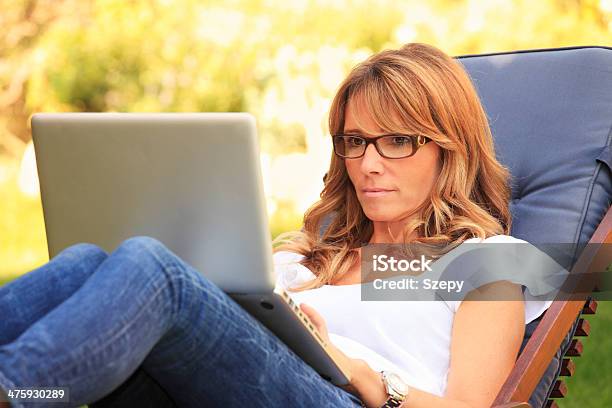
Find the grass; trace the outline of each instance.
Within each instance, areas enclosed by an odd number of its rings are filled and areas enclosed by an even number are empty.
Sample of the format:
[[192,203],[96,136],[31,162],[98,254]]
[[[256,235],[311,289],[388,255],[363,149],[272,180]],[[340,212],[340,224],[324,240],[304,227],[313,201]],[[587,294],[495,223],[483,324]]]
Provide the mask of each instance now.
[[585,316],[591,324],[591,333],[587,338],[580,338],[584,345],[583,355],[579,358],[573,358],[576,368],[574,376],[565,379],[568,389],[568,397],[556,401],[560,408],[581,407],[612,407],[612,401],[612,362],[612,301],[599,301],[596,314]]
[[0,281],[5,281],[16,277],[46,262],[48,258],[42,208],[39,197],[32,198],[22,194],[18,188],[17,179],[18,163],[7,159],[0,156]]

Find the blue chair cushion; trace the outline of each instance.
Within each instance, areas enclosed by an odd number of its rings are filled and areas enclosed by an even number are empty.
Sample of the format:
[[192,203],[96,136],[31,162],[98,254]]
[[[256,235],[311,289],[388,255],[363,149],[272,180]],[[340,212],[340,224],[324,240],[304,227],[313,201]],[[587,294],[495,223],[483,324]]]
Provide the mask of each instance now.
[[535,243],[584,243],[588,241],[609,206],[612,195],[611,169],[612,165],[612,48],[598,47],[566,48],[456,57],[466,69],[474,82],[490,121],[498,159],[509,168],[512,175],[512,197],[511,208],[514,223],[511,235]]

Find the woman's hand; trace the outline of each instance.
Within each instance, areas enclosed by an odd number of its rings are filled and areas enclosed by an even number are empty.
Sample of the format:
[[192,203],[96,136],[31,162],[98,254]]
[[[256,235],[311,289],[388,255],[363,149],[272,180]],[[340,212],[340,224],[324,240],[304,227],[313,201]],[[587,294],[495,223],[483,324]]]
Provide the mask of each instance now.
[[359,360],[350,358],[335,346],[330,340],[325,320],[314,308],[304,303],[300,303],[300,308],[308,317],[315,327],[327,346],[328,351],[348,373],[347,372],[349,384],[340,387],[353,394],[359,396],[356,389],[352,386],[354,374],[356,370],[356,365],[361,364],[359,362],[364,360]]
[[[348,374],[352,377],[354,373],[352,369],[355,363],[356,359],[352,359],[347,356],[334,345],[330,340],[325,320],[314,308],[302,302],[300,305],[301,310],[306,314],[315,327],[326,344],[330,353],[336,357],[343,368],[351,370]],[[350,382],[352,378],[349,379]]]
[[324,318],[312,307],[304,303],[300,303],[300,308],[308,317],[316,328],[319,333],[326,343],[332,345],[330,341],[329,336]]
[[[315,309],[305,303],[301,303],[300,308],[309,318],[327,345],[328,352],[332,355],[347,372],[349,384],[340,387],[358,397],[363,401],[367,401],[373,397],[377,402],[380,401],[381,395],[376,396],[370,390],[374,381],[374,388],[376,388],[376,382],[379,374],[371,369],[367,363],[361,359],[354,359],[347,356],[330,341],[325,320]],[[382,384],[382,379],[380,379],[380,388],[378,391],[382,393],[384,403],[386,393]],[[363,395],[365,391],[370,395]],[[364,389],[365,384],[369,386]],[[380,406],[381,404],[373,406]]]

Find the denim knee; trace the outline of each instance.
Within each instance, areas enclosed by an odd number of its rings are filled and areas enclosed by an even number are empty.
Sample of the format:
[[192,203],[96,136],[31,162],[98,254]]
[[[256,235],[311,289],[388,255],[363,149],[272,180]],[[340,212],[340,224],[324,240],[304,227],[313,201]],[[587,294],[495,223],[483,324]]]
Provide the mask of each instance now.
[[57,256],[52,259],[55,262],[69,262],[74,265],[73,271],[77,271],[90,276],[97,268],[109,255],[101,248],[91,243],[78,243],[67,248],[60,252]]
[[184,269],[175,267],[181,265],[182,261],[161,242],[154,238],[146,236],[135,236],[123,241],[117,248],[115,253],[130,258],[140,265],[145,265],[149,264],[158,266],[154,268],[138,268],[147,275],[156,271],[160,272],[164,278],[169,278],[168,273],[168,269]]
[[60,252],[57,256],[65,256],[74,257],[78,258],[82,260],[91,260],[95,262],[100,262],[105,259],[109,255],[103,249],[98,246],[94,244],[88,243],[78,243],[66,248]]
[[177,292],[180,286],[180,277],[186,270],[184,262],[161,242],[154,238],[146,236],[134,236],[122,242],[111,256],[121,260],[119,262],[128,262],[134,266],[127,268],[122,268],[122,273],[126,274],[125,279],[136,277],[139,281],[156,282],[156,285],[165,286],[169,288],[173,300],[177,298]]
[[117,249],[118,250],[126,251],[137,256],[147,257],[152,255],[159,259],[160,257],[165,258],[172,252],[161,242],[153,237],[145,236],[135,236],[130,238],[129,238],[122,242]]

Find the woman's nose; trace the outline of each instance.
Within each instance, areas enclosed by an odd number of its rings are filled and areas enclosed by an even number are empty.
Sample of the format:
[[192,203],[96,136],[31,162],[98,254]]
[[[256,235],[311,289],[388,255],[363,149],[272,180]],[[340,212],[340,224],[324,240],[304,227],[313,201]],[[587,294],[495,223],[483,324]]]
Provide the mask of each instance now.
[[383,169],[383,162],[384,158],[378,153],[374,144],[368,145],[364,154],[362,157],[361,168],[363,172],[367,174],[372,173],[382,173]]

